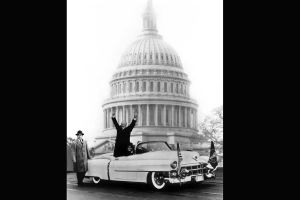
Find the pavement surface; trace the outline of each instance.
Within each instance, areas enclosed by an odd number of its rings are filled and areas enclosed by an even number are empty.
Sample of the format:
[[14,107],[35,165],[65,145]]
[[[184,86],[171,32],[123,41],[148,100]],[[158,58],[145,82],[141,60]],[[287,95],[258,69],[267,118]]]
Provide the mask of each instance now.
[[149,188],[146,184],[140,183],[117,182],[113,181],[106,181],[96,185],[89,179],[85,177],[84,181],[85,185],[81,187],[77,186],[76,173],[67,173],[67,199],[70,200],[107,200],[136,200],[143,199],[147,200],[160,199],[170,199],[175,200],[184,199],[188,199],[215,200],[219,200],[223,199],[223,170],[221,170],[215,174],[217,174],[217,178],[212,180],[207,181],[202,183],[192,184],[183,184],[182,186],[176,185],[172,185],[168,187],[162,191],[154,191]]

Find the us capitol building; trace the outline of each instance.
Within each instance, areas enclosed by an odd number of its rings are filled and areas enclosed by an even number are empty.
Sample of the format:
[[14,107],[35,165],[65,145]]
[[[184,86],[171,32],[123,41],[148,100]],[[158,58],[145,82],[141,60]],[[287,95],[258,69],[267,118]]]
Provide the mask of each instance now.
[[[162,36],[158,34],[156,23],[156,18],[153,9],[151,0],[149,0],[145,11],[143,14],[143,27],[141,35],[129,46],[122,56],[119,65],[110,82],[110,97],[102,104],[104,119],[103,133],[94,139],[102,144],[108,143],[107,141],[114,141],[116,136],[116,130],[111,119],[112,113],[115,112],[118,123],[125,122],[129,125],[132,121],[134,112],[138,112],[138,120],[136,125],[131,134],[131,142],[135,143],[139,141],[152,141],[163,140],[174,146],[178,141],[184,149],[200,142],[201,137],[198,133],[197,126],[198,106],[196,101],[191,98],[189,93],[190,83],[188,76],[184,71],[180,58],[174,49],[163,40]],[[101,144],[94,149],[100,150]]]

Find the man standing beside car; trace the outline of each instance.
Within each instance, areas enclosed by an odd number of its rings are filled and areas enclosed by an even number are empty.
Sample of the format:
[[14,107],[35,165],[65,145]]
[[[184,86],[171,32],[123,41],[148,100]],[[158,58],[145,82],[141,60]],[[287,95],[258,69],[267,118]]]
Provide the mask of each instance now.
[[88,169],[88,162],[87,160],[91,158],[86,141],[82,139],[82,136],[85,134],[80,130],[79,130],[76,135],[77,137],[73,144],[73,153],[74,171],[76,172],[77,178],[77,182],[78,186],[82,186],[83,184],[83,180]]
[[114,157],[127,156],[129,155],[128,151],[128,147],[130,144],[130,136],[131,132],[135,125],[137,120],[137,114],[135,111],[134,116],[134,117],[131,123],[127,128],[126,126],[126,122],[123,122],[119,125],[115,117],[115,113],[116,112],[112,113],[112,120],[117,130],[116,140],[115,144],[114,153]]

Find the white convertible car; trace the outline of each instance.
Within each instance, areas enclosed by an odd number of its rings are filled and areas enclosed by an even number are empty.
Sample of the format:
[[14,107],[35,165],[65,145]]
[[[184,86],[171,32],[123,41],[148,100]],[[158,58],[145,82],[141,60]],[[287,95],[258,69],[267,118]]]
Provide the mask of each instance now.
[[208,163],[209,157],[207,156],[200,156],[198,152],[190,151],[180,151],[178,144],[177,147],[177,151],[172,150],[168,144],[168,143],[161,141],[153,141],[149,142],[142,142],[137,145],[132,156],[114,157],[112,153],[108,153],[95,157],[88,161],[88,170],[85,176],[91,178],[95,184],[96,184],[104,180],[134,182],[148,183],[152,188],[159,190],[164,188],[168,184],[191,182],[200,182],[210,178],[214,178],[214,174],[210,172],[215,169]]

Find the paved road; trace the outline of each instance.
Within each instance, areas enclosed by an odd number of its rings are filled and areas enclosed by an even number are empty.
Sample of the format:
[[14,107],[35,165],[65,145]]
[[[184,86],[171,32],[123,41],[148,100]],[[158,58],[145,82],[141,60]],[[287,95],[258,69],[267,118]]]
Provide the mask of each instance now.
[[224,178],[220,177],[215,180],[209,182],[198,184],[186,184],[180,187],[178,186],[172,186],[163,191],[153,191],[148,188],[146,184],[135,183],[115,182],[105,182],[99,185],[95,185],[88,179],[84,179],[85,186],[79,188],[76,183],[76,177],[74,173],[67,173],[67,199],[70,200],[107,200],[105,199],[112,200],[138,200],[142,199],[146,200],[163,199],[173,199],[171,200],[187,199],[196,200],[194,199],[209,200],[219,200],[223,199],[223,179]]

